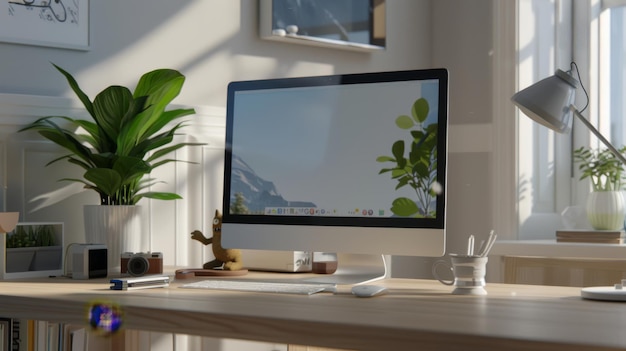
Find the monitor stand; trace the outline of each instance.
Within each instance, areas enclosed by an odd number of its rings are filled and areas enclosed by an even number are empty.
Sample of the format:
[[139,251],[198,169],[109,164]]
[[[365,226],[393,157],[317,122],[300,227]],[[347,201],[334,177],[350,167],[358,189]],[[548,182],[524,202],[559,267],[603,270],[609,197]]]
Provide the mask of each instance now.
[[348,254],[340,253],[336,254],[337,260],[337,270],[332,274],[325,275],[321,274],[313,278],[305,279],[306,282],[325,283],[331,283],[341,285],[347,285],[362,284],[390,277],[390,256],[385,255],[365,254]]

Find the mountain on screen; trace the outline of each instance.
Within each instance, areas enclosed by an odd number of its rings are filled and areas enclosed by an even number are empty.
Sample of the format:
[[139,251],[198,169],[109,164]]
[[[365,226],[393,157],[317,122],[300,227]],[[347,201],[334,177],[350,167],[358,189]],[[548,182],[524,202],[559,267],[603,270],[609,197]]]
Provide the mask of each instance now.
[[237,156],[233,155],[231,169],[231,203],[236,199],[234,195],[238,193],[242,194],[247,208],[250,213],[262,213],[268,207],[316,207],[316,205],[310,202],[300,201],[287,201],[280,194],[273,182],[264,179],[258,176],[255,172],[244,160]]

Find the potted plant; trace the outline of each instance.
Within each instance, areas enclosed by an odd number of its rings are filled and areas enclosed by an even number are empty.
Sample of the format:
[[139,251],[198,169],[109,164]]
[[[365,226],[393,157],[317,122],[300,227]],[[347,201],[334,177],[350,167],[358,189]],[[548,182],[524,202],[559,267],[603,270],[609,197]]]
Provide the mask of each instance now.
[[[123,251],[140,251],[146,246],[130,237],[112,238],[128,222],[137,217],[136,203],[142,198],[169,200],[181,198],[176,193],[147,191],[156,181],[148,176],[153,169],[176,160],[165,157],[170,153],[185,146],[200,145],[199,143],[173,142],[176,132],[184,126],[184,122],[170,123],[196,112],[192,109],[165,109],[181,90],[185,77],[177,71],[169,69],[157,69],[144,74],[139,80],[134,91],[122,86],[113,85],[104,89],[92,101],[81,89],[72,75],[55,64],[56,69],[64,75],[71,88],[80,100],[93,120],[76,119],[65,116],[49,116],[38,119],[20,131],[35,130],[44,137],[67,150],[68,154],[53,160],[47,164],[64,160],[83,169],[83,178],[64,178],[63,180],[83,183],[85,188],[98,192],[100,205],[119,205],[109,206],[85,207],[85,228],[88,242],[106,243],[109,247],[109,263],[119,261],[119,254]],[[118,224],[105,228],[101,226],[116,220]],[[102,223],[91,223],[92,217]],[[136,227],[132,231],[142,231]]]
[[[624,228],[625,209],[624,198],[622,192],[624,185],[624,171],[622,163],[607,149],[594,149],[586,147],[580,147],[574,151],[574,161],[579,164],[578,168],[581,173],[580,181],[587,178],[591,181],[592,191],[589,195],[587,201],[587,216],[593,228],[599,230],[618,230]],[[621,153],[626,152],[626,146],[617,151]]]
[[[69,151],[70,153],[48,163],[65,160],[84,169],[84,179],[63,179],[82,183],[89,189],[96,191],[100,197],[100,205],[134,205],[143,197],[168,200],[181,198],[176,193],[156,192],[143,191],[155,183],[146,176],[154,169],[173,160],[163,158],[169,153],[188,145],[199,145],[195,143],[172,143],[175,133],[185,124],[179,123],[163,131],[167,124],[179,118],[196,113],[193,109],[179,109],[164,111],[168,104],[179,94],[185,78],[180,72],[168,69],[158,69],[142,75],[133,93],[124,86],[110,86],[98,94],[93,101],[82,91],[72,75],[58,66],[54,65],[66,78],[70,86],[94,121],[75,119],[64,116],[49,116],[41,118],[22,129],[22,131],[34,129],[46,138]],[[64,126],[56,122],[65,122]]]
[[19,223],[13,231],[7,235],[6,242],[6,272],[10,273],[34,271],[44,271],[48,272],[62,269],[62,224],[32,223]]

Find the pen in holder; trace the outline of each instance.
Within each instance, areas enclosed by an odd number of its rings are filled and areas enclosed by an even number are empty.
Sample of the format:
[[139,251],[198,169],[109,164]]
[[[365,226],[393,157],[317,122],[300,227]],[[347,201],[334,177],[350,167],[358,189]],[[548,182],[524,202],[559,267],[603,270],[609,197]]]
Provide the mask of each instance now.
[[[486,284],[485,280],[487,257],[450,254],[451,264],[444,260],[439,260],[434,263],[432,268],[432,272],[435,278],[445,285],[450,285],[456,287],[451,294],[466,295],[486,295],[487,293],[484,287]],[[454,276],[453,280],[447,280],[440,275],[439,270],[439,266],[443,266],[452,271]]]
[[[474,254],[474,245],[475,237],[470,235],[468,242],[467,254],[463,255],[455,254],[450,254],[451,264],[444,260],[439,260],[434,263],[432,269],[433,276],[443,284],[456,287],[451,294],[470,295],[486,295],[485,284],[486,266],[488,259],[488,254],[495,242],[497,236],[492,229],[487,240],[482,242],[478,251],[478,254]],[[446,280],[439,275],[439,266],[444,266],[453,272],[454,280]]]

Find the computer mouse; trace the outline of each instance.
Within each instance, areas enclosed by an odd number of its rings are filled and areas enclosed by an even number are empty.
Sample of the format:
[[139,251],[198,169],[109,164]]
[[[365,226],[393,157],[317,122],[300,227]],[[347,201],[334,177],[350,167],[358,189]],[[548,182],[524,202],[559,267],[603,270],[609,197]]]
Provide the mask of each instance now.
[[372,297],[380,295],[387,292],[387,288],[382,286],[376,285],[355,285],[351,290],[353,295],[360,297]]

